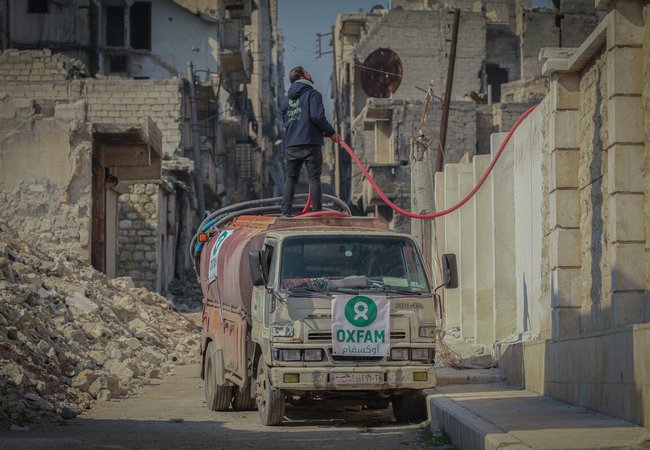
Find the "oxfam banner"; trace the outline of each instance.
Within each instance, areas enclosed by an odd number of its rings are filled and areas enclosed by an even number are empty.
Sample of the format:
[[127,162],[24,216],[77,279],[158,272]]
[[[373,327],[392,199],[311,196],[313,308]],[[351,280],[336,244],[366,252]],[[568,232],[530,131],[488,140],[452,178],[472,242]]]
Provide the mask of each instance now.
[[219,256],[219,251],[227,238],[232,235],[234,231],[222,231],[216,239],[216,241],[211,250],[209,265],[208,281],[210,282],[216,279],[217,277],[218,262]]
[[390,346],[390,303],[386,297],[371,297],[360,295],[355,296],[345,295],[335,295],[332,304],[332,332],[333,354],[341,356],[384,356],[388,354]]

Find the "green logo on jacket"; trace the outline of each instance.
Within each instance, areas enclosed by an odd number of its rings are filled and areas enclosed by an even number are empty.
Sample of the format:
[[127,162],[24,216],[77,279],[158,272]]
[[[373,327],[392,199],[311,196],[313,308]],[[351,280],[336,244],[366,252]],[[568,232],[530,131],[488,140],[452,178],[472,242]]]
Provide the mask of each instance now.
[[302,110],[301,109],[300,103],[299,99],[292,100],[290,99],[288,103],[289,107],[287,113],[287,117],[288,121],[296,120],[300,119]]

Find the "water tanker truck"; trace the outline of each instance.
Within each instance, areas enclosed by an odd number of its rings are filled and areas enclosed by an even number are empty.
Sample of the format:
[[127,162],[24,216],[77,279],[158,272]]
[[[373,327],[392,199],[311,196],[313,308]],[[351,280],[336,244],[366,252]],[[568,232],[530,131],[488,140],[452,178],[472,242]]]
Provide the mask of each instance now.
[[[227,212],[214,219],[203,222],[192,248],[204,300],[201,347],[203,360],[201,375],[205,384],[206,405],[212,410],[251,410],[257,407],[262,425],[277,425],[282,422],[286,404],[317,406],[334,403],[371,409],[392,408],[397,422],[419,421],[427,416],[423,390],[437,385],[434,371],[436,322],[439,312],[439,303],[416,245],[409,236],[390,231],[381,221],[372,218],[335,216],[283,218],[270,215],[241,215]],[[454,287],[456,274],[454,259],[445,257],[447,287]],[[248,210],[263,214],[267,209],[261,207]]]

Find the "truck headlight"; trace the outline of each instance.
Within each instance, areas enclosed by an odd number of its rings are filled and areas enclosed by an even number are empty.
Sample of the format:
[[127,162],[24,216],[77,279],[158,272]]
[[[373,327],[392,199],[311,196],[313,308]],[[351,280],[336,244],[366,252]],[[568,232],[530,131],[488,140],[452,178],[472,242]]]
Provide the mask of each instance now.
[[300,361],[302,358],[302,353],[300,349],[274,349],[274,355],[277,360],[284,361]]
[[430,360],[430,350],[426,348],[415,348],[411,349],[411,359],[417,361],[425,361]]
[[395,348],[391,349],[391,359],[395,361],[405,361],[409,359],[409,349],[407,348]]
[[304,352],[304,360],[307,361],[321,361],[323,358],[323,354],[321,349],[305,349]]
[[271,333],[272,337],[293,337],[294,335],[294,330],[292,326],[273,326],[271,329]]
[[419,328],[419,337],[434,337],[435,335],[435,327],[433,326],[423,326]]

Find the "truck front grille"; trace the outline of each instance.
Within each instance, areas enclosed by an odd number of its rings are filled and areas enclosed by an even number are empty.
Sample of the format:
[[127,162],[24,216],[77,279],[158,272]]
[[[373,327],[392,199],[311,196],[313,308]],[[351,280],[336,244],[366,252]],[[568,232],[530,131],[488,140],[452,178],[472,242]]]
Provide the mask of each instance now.
[[332,360],[335,362],[376,362],[381,361],[385,358],[382,356],[347,356],[331,355]]

